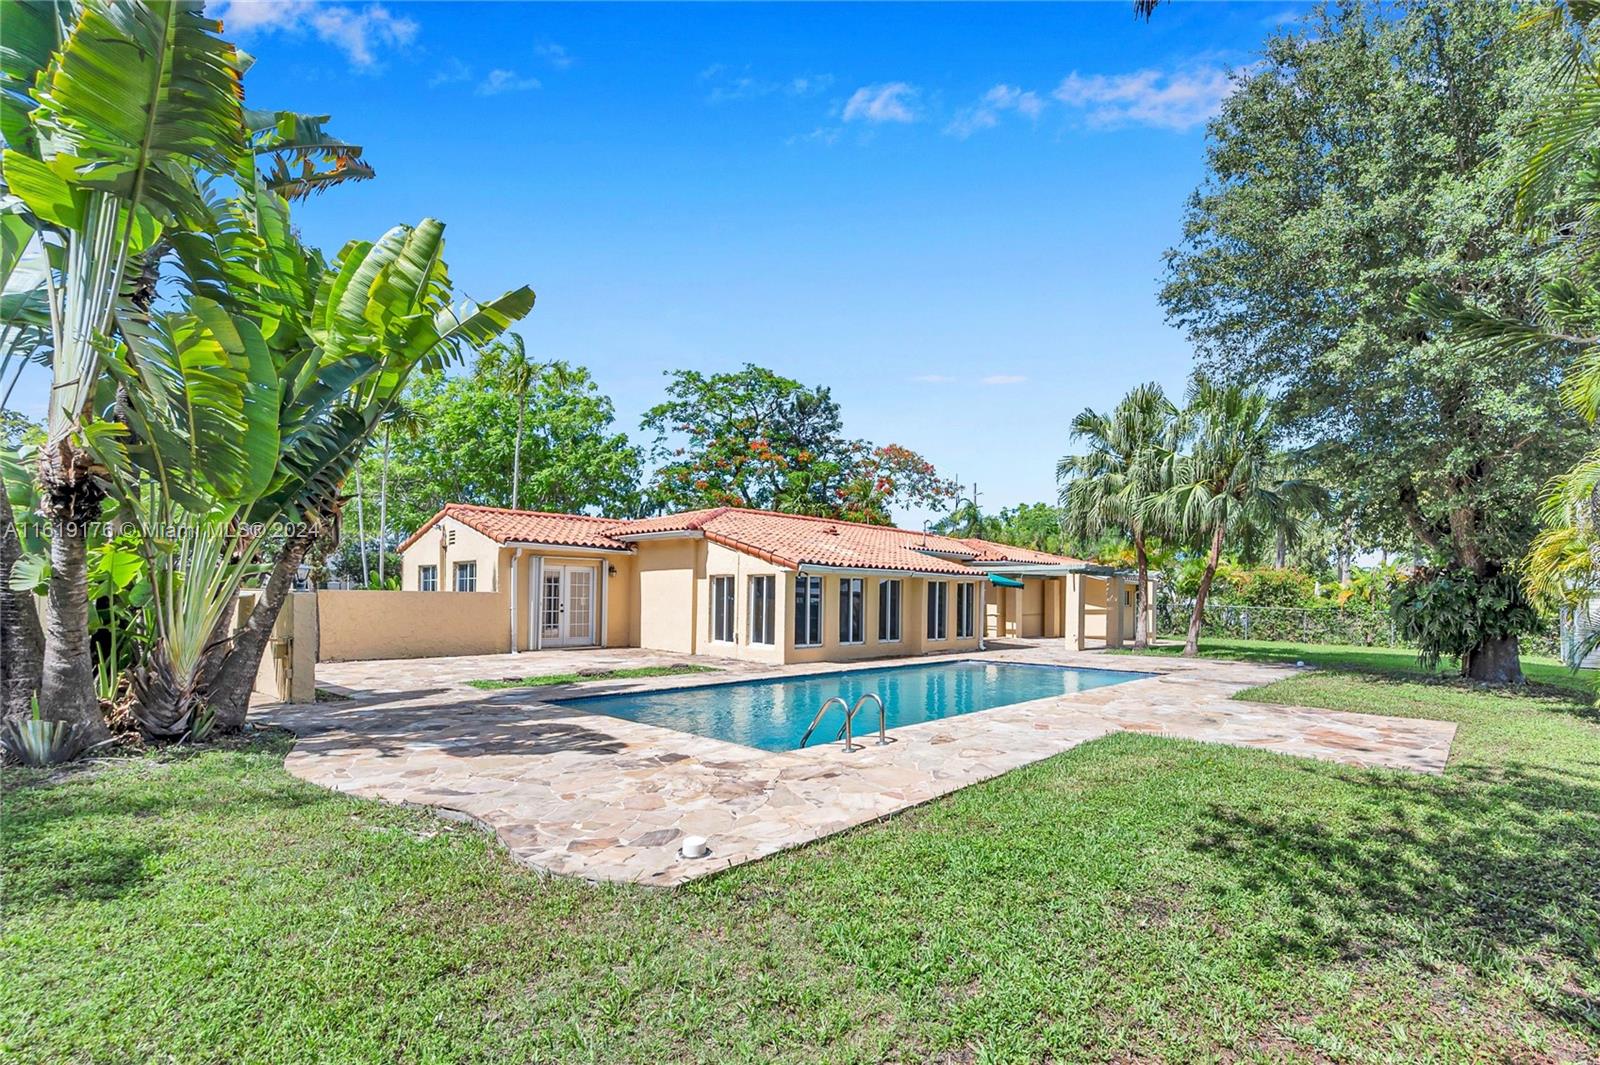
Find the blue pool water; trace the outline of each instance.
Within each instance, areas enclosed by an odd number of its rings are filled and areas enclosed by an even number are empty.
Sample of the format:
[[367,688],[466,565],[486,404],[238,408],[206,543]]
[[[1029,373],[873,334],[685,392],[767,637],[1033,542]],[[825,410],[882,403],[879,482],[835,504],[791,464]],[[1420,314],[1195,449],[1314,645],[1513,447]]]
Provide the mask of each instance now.
[[[744,681],[644,693],[567,698],[558,702],[586,713],[604,714],[770,751],[798,749],[803,733],[824,701],[837,694],[853,705],[860,695],[873,691],[884,698],[888,728],[928,721],[1145,678],[1147,673],[1012,663],[991,663],[962,660],[766,680]],[[813,735],[810,745],[833,741],[843,723],[843,712],[835,706]],[[878,720],[876,706],[869,701],[854,718],[854,734],[875,739]]]

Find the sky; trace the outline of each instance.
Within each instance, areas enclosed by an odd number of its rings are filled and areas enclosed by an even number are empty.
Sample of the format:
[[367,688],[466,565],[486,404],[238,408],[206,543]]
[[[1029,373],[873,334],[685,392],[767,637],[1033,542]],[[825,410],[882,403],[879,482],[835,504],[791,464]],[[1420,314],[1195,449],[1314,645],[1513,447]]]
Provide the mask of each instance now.
[[[618,427],[639,439],[640,414],[663,397],[666,369],[729,370],[751,361],[834,393],[850,436],[914,448],[978,493],[984,510],[1055,498],[1055,461],[1070,451],[1069,422],[1083,407],[1109,408],[1131,387],[1152,379],[1181,394],[1191,354],[1157,303],[1163,251],[1180,239],[1182,206],[1203,176],[1204,125],[1229,89],[1228,71],[1251,63],[1266,35],[1307,10],[1291,2],[1162,4],[1149,24],[1133,18],[1131,1],[1043,5],[532,5],[517,3],[279,3],[212,3],[229,37],[257,58],[245,81],[248,105],[334,115],[333,133],[363,146],[378,176],[295,207],[303,237],[327,250],[430,215],[447,222],[447,256],[458,292],[482,299],[527,282],[539,298],[520,328],[533,355],[584,364],[616,405]],[[43,379],[28,378],[19,407],[42,413]],[[899,511],[900,522],[916,528],[928,513]]]

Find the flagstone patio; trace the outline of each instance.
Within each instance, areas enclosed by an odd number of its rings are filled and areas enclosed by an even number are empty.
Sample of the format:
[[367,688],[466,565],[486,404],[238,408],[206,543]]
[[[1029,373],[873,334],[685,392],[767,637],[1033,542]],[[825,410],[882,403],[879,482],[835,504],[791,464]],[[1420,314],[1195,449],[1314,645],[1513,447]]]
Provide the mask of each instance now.
[[[318,665],[319,686],[347,697],[344,701],[258,708],[256,723],[283,725],[298,735],[285,766],[297,776],[339,791],[392,802],[421,804],[471,817],[494,831],[517,861],[550,873],[667,887],[872,821],[1120,730],[1245,746],[1358,766],[1438,773],[1446,766],[1455,724],[1233,701],[1232,694],[1289,675],[1291,667],[1067,652],[1057,645],[1013,643],[984,652],[983,659],[1128,669],[1156,674],[1145,679],[894,729],[892,744],[845,753],[838,743],[774,753],[548,703],[563,695],[682,688],[751,676],[807,674],[898,663],[881,660],[852,666],[769,667],[622,649]],[[721,667],[717,673],[482,692],[464,681],[687,662]],[[684,835],[707,836],[712,853],[694,861],[678,855]]]

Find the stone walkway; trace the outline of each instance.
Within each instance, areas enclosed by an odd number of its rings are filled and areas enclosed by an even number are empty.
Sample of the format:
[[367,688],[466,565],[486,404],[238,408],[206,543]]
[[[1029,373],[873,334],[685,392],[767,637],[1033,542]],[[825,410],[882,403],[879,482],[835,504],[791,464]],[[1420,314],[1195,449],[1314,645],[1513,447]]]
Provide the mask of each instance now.
[[[1146,679],[894,729],[891,744],[845,754],[837,743],[777,754],[547,703],[581,686],[481,692],[463,681],[691,661],[679,656],[633,650],[544,652],[445,659],[319,665],[319,686],[350,696],[349,701],[260,708],[255,719],[293,729],[299,738],[285,766],[301,778],[350,794],[459,812],[492,828],[517,861],[551,873],[662,886],[677,884],[886,816],[1119,730],[1254,747],[1357,766],[1442,772],[1454,734],[1454,724],[1232,701],[1235,692],[1290,675],[1290,667],[1071,653],[1050,645],[1014,645],[985,652],[984,659],[1078,665],[1155,673]],[[585,683],[583,693],[686,687],[750,675],[819,673],[852,666],[763,667],[695,659],[725,668],[713,674]],[[708,837],[712,854],[696,861],[679,857],[679,842],[685,834]]]

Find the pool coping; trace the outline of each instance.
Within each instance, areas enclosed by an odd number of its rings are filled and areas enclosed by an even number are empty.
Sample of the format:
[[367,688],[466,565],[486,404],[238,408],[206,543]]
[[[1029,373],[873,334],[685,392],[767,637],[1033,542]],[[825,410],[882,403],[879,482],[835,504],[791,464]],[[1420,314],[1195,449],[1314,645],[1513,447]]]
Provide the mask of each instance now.
[[[1232,701],[1236,692],[1298,672],[1292,667],[1211,661],[1149,661],[1150,669],[1112,669],[1102,657],[1026,648],[988,653],[980,661],[1073,666],[1146,674],[1137,680],[901,726],[885,748],[870,742],[846,755],[837,741],[775,753],[627,719],[587,713],[528,691],[429,690],[415,697],[268,708],[261,718],[297,731],[298,741],[284,763],[291,773],[341,792],[451,811],[492,829],[516,861],[544,872],[657,886],[675,885],[870,823],[1120,730],[1231,744],[1368,766],[1440,772],[1448,758],[1453,724]],[[747,674],[745,680],[810,676],[972,658],[970,653]],[[684,684],[682,676],[652,678],[607,694],[696,688],[727,679]],[[714,853],[707,859],[681,860],[676,847],[685,835],[707,836]]]
[[[1130,679],[1097,686],[1087,691],[1158,677],[1158,672],[1047,662],[975,659],[968,653],[956,653],[950,657],[904,660],[889,665],[849,663],[852,668],[753,676],[614,692],[579,694],[553,699],[537,700],[541,704],[566,708],[592,700],[622,698],[631,695],[662,695],[721,687],[772,685],[821,677],[933,667],[966,663],[982,666],[1008,666],[1065,671],[1133,674]],[[673,733],[736,747],[759,755],[780,754],[843,745],[839,739],[813,745],[772,750],[664,725],[655,725],[635,718],[592,712],[589,716],[610,718],[658,728]],[[949,715],[936,719],[894,726],[885,730],[886,734],[920,725],[955,719],[1034,702],[1042,703],[1088,693],[1073,692],[1014,702]],[[852,736],[859,739],[877,732],[876,728]],[[680,675],[663,679],[680,680],[686,675]]]

